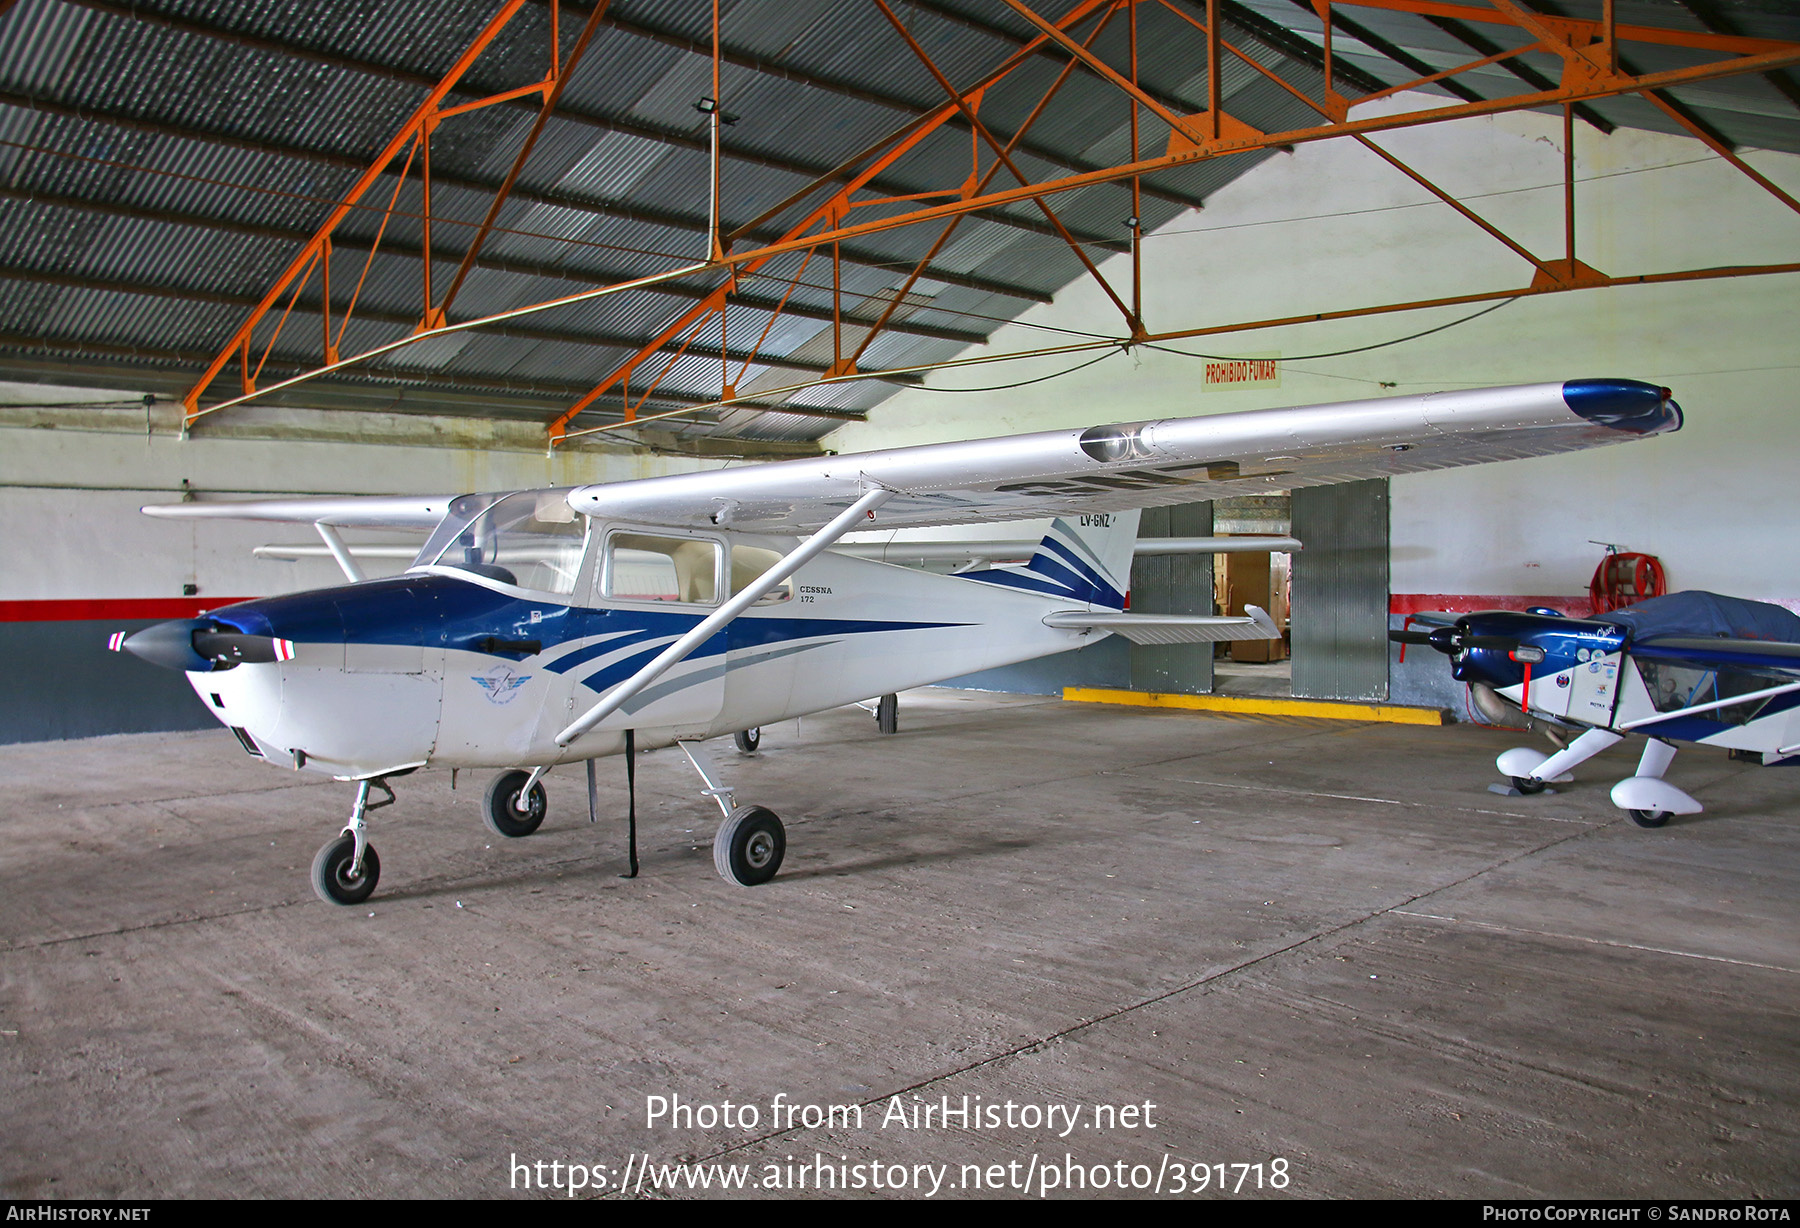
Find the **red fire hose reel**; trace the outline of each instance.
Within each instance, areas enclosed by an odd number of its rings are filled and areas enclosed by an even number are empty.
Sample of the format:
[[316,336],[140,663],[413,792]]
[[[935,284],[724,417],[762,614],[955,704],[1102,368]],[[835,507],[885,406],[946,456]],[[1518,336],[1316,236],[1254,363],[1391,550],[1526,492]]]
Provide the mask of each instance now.
[[1631,552],[1618,552],[1611,549],[1596,569],[1590,583],[1589,592],[1595,614],[1609,612],[1664,594],[1666,590],[1666,577],[1660,560],[1654,555]]

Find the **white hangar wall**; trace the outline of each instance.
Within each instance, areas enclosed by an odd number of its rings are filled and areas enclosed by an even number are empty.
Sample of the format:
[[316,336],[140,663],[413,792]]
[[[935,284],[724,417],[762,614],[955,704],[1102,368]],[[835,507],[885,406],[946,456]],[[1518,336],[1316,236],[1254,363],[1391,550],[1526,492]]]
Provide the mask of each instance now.
[[[832,438],[846,452],[946,438],[1365,398],[1387,393],[1619,375],[1672,386],[1688,417],[1677,435],[1576,455],[1397,478],[1391,485],[1391,609],[1444,608],[1447,598],[1502,598],[1509,606],[1584,595],[1604,540],[1662,557],[1672,588],[1704,588],[1800,606],[1796,421],[1800,276],[1789,274],[1562,293],[1523,299],[1427,337],[1335,357],[1303,357],[1375,345],[1470,316],[1485,303],[1193,339],[1170,348],[1222,356],[1281,356],[1280,386],[1205,391],[1202,360],[1139,347],[1066,377],[1012,390],[955,393],[934,390],[1007,384],[1075,366],[1083,355],[938,372]],[[1145,320],[1154,332],[1529,285],[1534,268],[1368,151],[1343,140],[1305,145],[1267,162],[1145,240]],[[1800,217],[1694,140],[1622,129],[1605,136],[1577,122],[1577,258],[1612,276],[1792,260],[1800,253]],[[1545,260],[1563,256],[1561,120],[1524,113],[1396,131],[1375,140]],[[1120,333],[1122,316],[1086,279],[992,337],[991,352],[1023,350],[1075,339],[1044,328]],[[1746,160],[1789,192],[1800,194],[1800,158],[1745,150]],[[1410,661],[1391,687],[1394,699],[1444,700]],[[1117,256],[1101,268],[1128,299],[1129,261]]]
[[[215,726],[181,675],[105,650],[107,636],[249,597],[342,583],[342,574],[328,557],[278,562],[253,555],[259,544],[322,544],[307,525],[155,521],[137,510],[144,504],[179,502],[185,485],[203,499],[375,493],[437,494],[630,479],[696,468],[692,461],[573,449],[545,457],[540,430],[524,425],[414,418],[387,421],[300,410],[246,409],[240,422],[210,424],[183,442],[174,407],[154,409],[148,434],[143,411],[66,407],[51,411],[21,408],[25,401],[69,396],[63,389],[0,387],[0,659],[0,742],[41,740],[104,733]],[[346,538],[420,545],[418,536],[347,533]],[[303,436],[351,432],[359,420],[368,428],[361,442]],[[367,563],[371,576],[400,571],[405,561]],[[286,438],[253,437],[252,432],[286,431]],[[414,443],[369,442],[399,436]]]

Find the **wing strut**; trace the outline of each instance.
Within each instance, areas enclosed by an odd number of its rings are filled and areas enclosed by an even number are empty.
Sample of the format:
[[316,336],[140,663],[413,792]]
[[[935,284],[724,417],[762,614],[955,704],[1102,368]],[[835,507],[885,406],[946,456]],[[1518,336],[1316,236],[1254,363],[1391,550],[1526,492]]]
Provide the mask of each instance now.
[[314,523],[315,527],[326,546],[348,579],[354,583],[363,582],[367,577],[334,526],[321,520]]
[[621,706],[812,559],[865,520],[896,492],[886,488],[872,489],[715,611],[632,676],[607,693],[601,700],[557,735],[555,742],[564,747],[599,723]]

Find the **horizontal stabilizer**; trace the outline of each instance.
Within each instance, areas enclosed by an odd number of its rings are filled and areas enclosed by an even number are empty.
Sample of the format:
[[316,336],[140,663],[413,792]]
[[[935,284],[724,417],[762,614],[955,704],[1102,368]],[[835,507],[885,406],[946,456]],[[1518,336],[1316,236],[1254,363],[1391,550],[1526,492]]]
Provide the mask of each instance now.
[[1118,634],[1135,643],[1163,645],[1280,638],[1281,632],[1269,614],[1258,606],[1246,605],[1247,616],[1216,616],[1113,612],[1066,611],[1045,616],[1044,623],[1054,628],[1099,631]]

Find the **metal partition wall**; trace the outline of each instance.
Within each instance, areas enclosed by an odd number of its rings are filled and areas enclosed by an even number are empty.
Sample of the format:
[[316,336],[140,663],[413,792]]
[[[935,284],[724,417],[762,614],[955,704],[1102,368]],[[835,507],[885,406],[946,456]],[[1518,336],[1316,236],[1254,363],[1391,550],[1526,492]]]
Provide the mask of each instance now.
[[[1132,568],[1131,597],[1133,608],[1152,612],[1209,615],[1214,613],[1214,555],[1208,554],[1138,557]],[[1213,643],[1174,645],[1131,645],[1130,650],[1130,688],[1136,691],[1201,695],[1213,691]],[[1211,501],[1143,511],[1138,539],[1213,536],[1213,507]]]
[[1376,479],[1340,485],[1298,489],[1292,494],[1292,529],[1306,547],[1292,558],[1293,607],[1291,613],[1293,695],[1299,697],[1378,701],[1387,697],[1387,621],[1389,570],[1389,512],[1387,480]]

